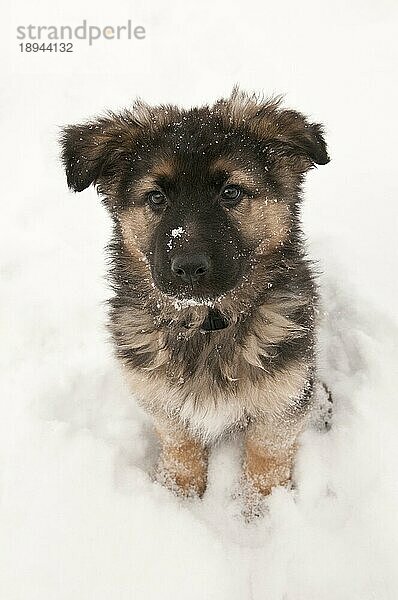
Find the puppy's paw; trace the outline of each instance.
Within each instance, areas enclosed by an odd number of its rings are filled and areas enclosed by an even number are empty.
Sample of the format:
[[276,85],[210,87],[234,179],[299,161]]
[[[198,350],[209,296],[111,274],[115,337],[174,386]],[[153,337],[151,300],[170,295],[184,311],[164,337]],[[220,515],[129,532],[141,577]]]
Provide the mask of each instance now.
[[249,481],[245,475],[242,475],[232,493],[232,498],[238,503],[239,511],[237,516],[242,518],[248,524],[260,518],[263,518],[268,511],[267,498]]
[[207,456],[203,453],[195,451],[186,452],[180,447],[169,448],[163,451],[160,457],[156,474],[156,480],[178,496],[186,498],[197,497],[202,497],[205,491],[207,482]]
[[240,514],[246,523],[250,523],[265,516],[269,510],[269,497],[272,493],[274,489],[283,489],[294,490],[294,485],[290,479],[282,483],[279,482],[269,486],[265,486],[263,481],[261,486],[258,480],[254,480],[246,473],[244,473],[237,484],[235,489],[232,494],[232,498],[238,501],[240,508]]
[[206,488],[206,478],[204,475],[200,476],[194,476],[188,473],[184,473],[179,469],[164,468],[163,464],[159,464],[156,474],[155,480],[176,495],[182,498],[187,498],[202,497]]

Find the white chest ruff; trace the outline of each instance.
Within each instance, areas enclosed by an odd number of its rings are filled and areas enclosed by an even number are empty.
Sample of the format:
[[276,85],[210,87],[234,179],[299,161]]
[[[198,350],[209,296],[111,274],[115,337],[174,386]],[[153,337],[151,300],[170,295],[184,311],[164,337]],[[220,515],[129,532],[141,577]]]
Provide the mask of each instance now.
[[178,422],[192,433],[207,442],[213,441],[232,428],[243,428],[249,420],[260,417],[274,416],[282,413],[296,402],[308,379],[308,366],[303,363],[296,363],[284,371],[280,371],[278,375],[263,379],[261,386],[256,387],[249,384],[242,387],[239,393],[228,395],[212,393],[212,389],[197,390],[189,392],[183,387],[173,387],[161,381],[140,375],[136,372],[127,372],[128,381],[133,392],[142,406],[156,418],[168,417],[174,421]]
[[193,399],[188,398],[181,407],[178,414],[180,419],[187,428],[204,440],[209,441],[213,441],[232,428],[242,427],[246,424],[248,415],[246,404],[236,397],[232,396],[226,398],[214,400],[209,399],[206,403],[201,404]]

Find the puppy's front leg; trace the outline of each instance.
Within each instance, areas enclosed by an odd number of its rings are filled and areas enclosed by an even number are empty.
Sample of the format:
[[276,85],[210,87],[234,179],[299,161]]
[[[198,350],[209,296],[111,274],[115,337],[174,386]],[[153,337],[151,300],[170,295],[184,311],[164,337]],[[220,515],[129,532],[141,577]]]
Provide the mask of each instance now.
[[244,465],[246,478],[250,486],[263,495],[268,495],[274,487],[286,485],[290,481],[297,447],[297,438],[305,422],[285,423],[274,423],[258,421],[249,426],[246,434],[245,447],[245,458]]
[[208,454],[207,448],[187,431],[169,420],[165,419],[156,423],[156,429],[162,445],[157,471],[157,480],[179,495],[186,497],[196,495],[201,497],[206,489]]

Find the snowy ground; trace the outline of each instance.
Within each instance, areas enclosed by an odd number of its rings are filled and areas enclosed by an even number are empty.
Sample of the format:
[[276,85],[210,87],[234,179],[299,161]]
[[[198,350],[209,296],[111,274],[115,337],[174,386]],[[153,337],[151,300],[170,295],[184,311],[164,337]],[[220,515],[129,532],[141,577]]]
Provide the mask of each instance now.
[[[1,97],[2,229],[0,238],[2,415],[0,421],[0,596],[2,600],[131,600],[135,599],[296,600],[393,600],[398,596],[397,439],[398,409],[396,279],[396,122],[397,88],[394,80],[396,11],[393,2],[292,2],[201,2],[119,2],[116,8],[90,1],[84,8],[75,0],[60,9],[54,4],[15,3],[2,25],[5,61]],[[244,88],[287,93],[287,103],[326,122],[332,162],[309,175],[304,220],[313,256],[321,262],[325,317],[320,344],[322,372],[336,399],[333,426],[329,432],[308,431],[303,438],[296,471],[296,491],[277,490],[270,496],[266,517],[248,525],[242,520],[236,491],[240,456],[239,439],[215,448],[210,463],[209,487],[202,501],[179,501],[150,479],[158,451],[149,420],[136,407],[123,384],[106,339],[104,301],[109,294],[104,281],[104,248],[109,234],[109,222],[93,191],[74,196],[68,192],[57,158],[57,127],[104,110],[127,105],[136,94],[150,101],[174,101],[188,105],[228,93],[235,81]],[[84,18],[103,24],[121,23],[129,17],[147,26],[148,40],[132,47],[126,42],[100,42],[71,56],[19,56],[13,26],[30,23],[78,23]]]

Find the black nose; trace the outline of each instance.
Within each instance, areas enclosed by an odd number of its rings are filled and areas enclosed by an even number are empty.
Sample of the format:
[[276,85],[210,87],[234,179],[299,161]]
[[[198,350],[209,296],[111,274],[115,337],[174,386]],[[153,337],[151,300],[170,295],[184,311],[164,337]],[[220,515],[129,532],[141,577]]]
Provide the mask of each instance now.
[[210,267],[210,261],[207,256],[200,254],[193,255],[178,255],[173,258],[171,262],[171,269],[173,273],[184,281],[190,283],[195,283],[209,271]]

